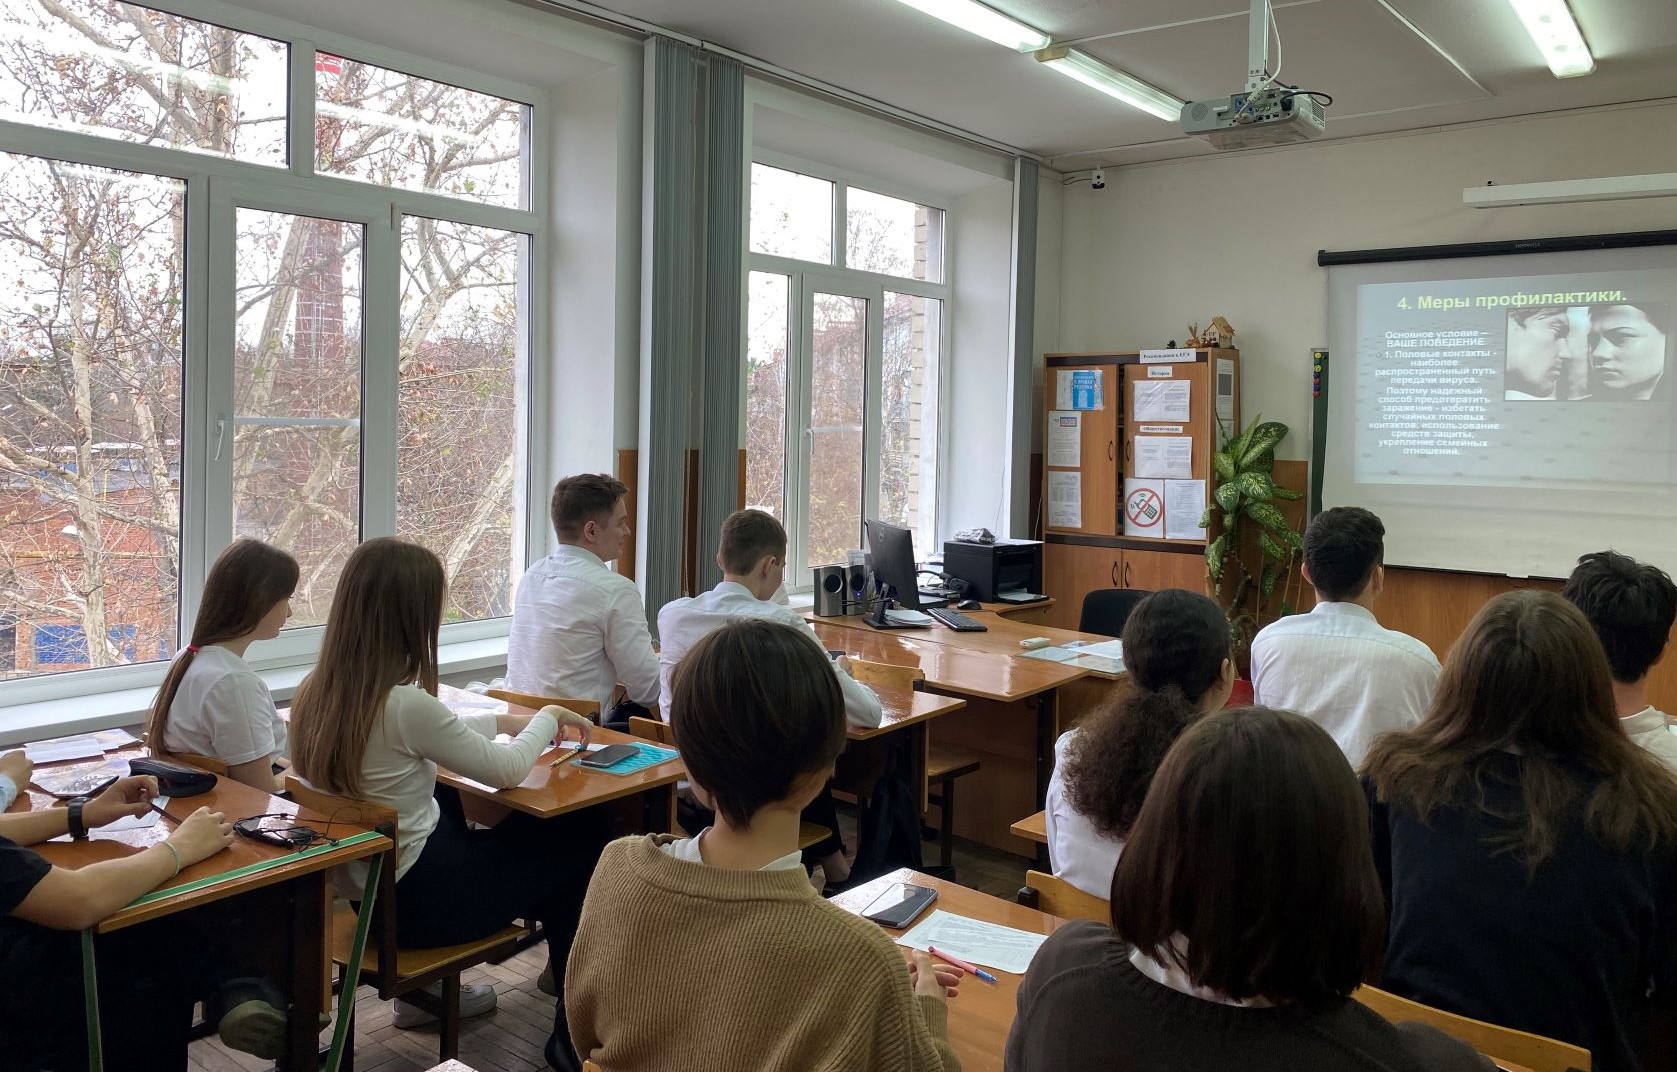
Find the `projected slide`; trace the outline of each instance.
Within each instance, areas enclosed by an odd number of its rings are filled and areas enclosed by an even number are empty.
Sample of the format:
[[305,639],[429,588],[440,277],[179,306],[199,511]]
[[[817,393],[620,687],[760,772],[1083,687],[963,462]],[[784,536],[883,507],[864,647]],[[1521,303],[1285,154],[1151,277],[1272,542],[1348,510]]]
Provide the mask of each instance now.
[[1677,480],[1677,453],[1673,440],[1673,402],[1677,397],[1677,354],[1672,353],[1677,290],[1668,271],[1630,271],[1362,284],[1356,288],[1355,481],[1365,484],[1567,487],[1670,484]]

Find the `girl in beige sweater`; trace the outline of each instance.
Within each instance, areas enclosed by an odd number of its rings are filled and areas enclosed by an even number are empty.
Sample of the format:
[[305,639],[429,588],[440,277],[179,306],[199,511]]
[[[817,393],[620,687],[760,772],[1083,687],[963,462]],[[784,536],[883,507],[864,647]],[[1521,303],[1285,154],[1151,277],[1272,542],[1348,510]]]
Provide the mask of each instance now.
[[686,840],[660,834],[625,838],[609,845],[593,875],[566,973],[565,1002],[574,1047],[608,1072],[675,1069],[739,1072],[956,1072],[960,1065],[947,1040],[946,1003],[961,973],[916,953],[911,967],[879,927],[821,900],[802,871],[797,844],[800,811],[822,790],[846,741],[842,694],[827,656],[813,640],[786,624],[742,619],[706,636],[686,654],[676,671],[669,717],[695,792],[717,812],[717,824]]

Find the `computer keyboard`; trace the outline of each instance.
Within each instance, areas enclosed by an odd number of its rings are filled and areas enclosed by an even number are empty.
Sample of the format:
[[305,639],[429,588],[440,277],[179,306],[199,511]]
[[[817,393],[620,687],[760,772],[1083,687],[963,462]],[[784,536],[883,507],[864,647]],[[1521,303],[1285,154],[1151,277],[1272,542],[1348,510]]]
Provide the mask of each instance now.
[[936,608],[925,611],[933,618],[950,629],[963,632],[976,631],[987,631],[987,626],[968,616],[955,611],[943,608]]

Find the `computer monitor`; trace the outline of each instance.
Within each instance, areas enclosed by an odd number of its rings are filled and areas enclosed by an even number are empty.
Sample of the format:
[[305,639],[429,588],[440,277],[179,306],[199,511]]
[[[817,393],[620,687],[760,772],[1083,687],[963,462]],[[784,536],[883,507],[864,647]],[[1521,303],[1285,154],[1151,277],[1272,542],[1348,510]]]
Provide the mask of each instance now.
[[867,519],[865,525],[871,567],[877,586],[888,585],[893,586],[898,604],[905,609],[921,610],[917,580],[918,569],[910,530],[877,520]]

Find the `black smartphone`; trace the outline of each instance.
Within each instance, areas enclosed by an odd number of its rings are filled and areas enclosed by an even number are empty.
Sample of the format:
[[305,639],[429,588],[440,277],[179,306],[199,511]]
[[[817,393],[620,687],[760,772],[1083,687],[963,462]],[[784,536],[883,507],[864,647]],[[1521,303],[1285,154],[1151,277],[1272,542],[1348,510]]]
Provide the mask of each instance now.
[[897,883],[891,885],[861,913],[862,917],[891,928],[905,928],[938,898],[936,890],[908,883]]
[[638,754],[638,749],[635,745],[621,744],[613,744],[593,752],[588,753],[578,758],[577,763],[582,766],[593,768],[608,768]]

